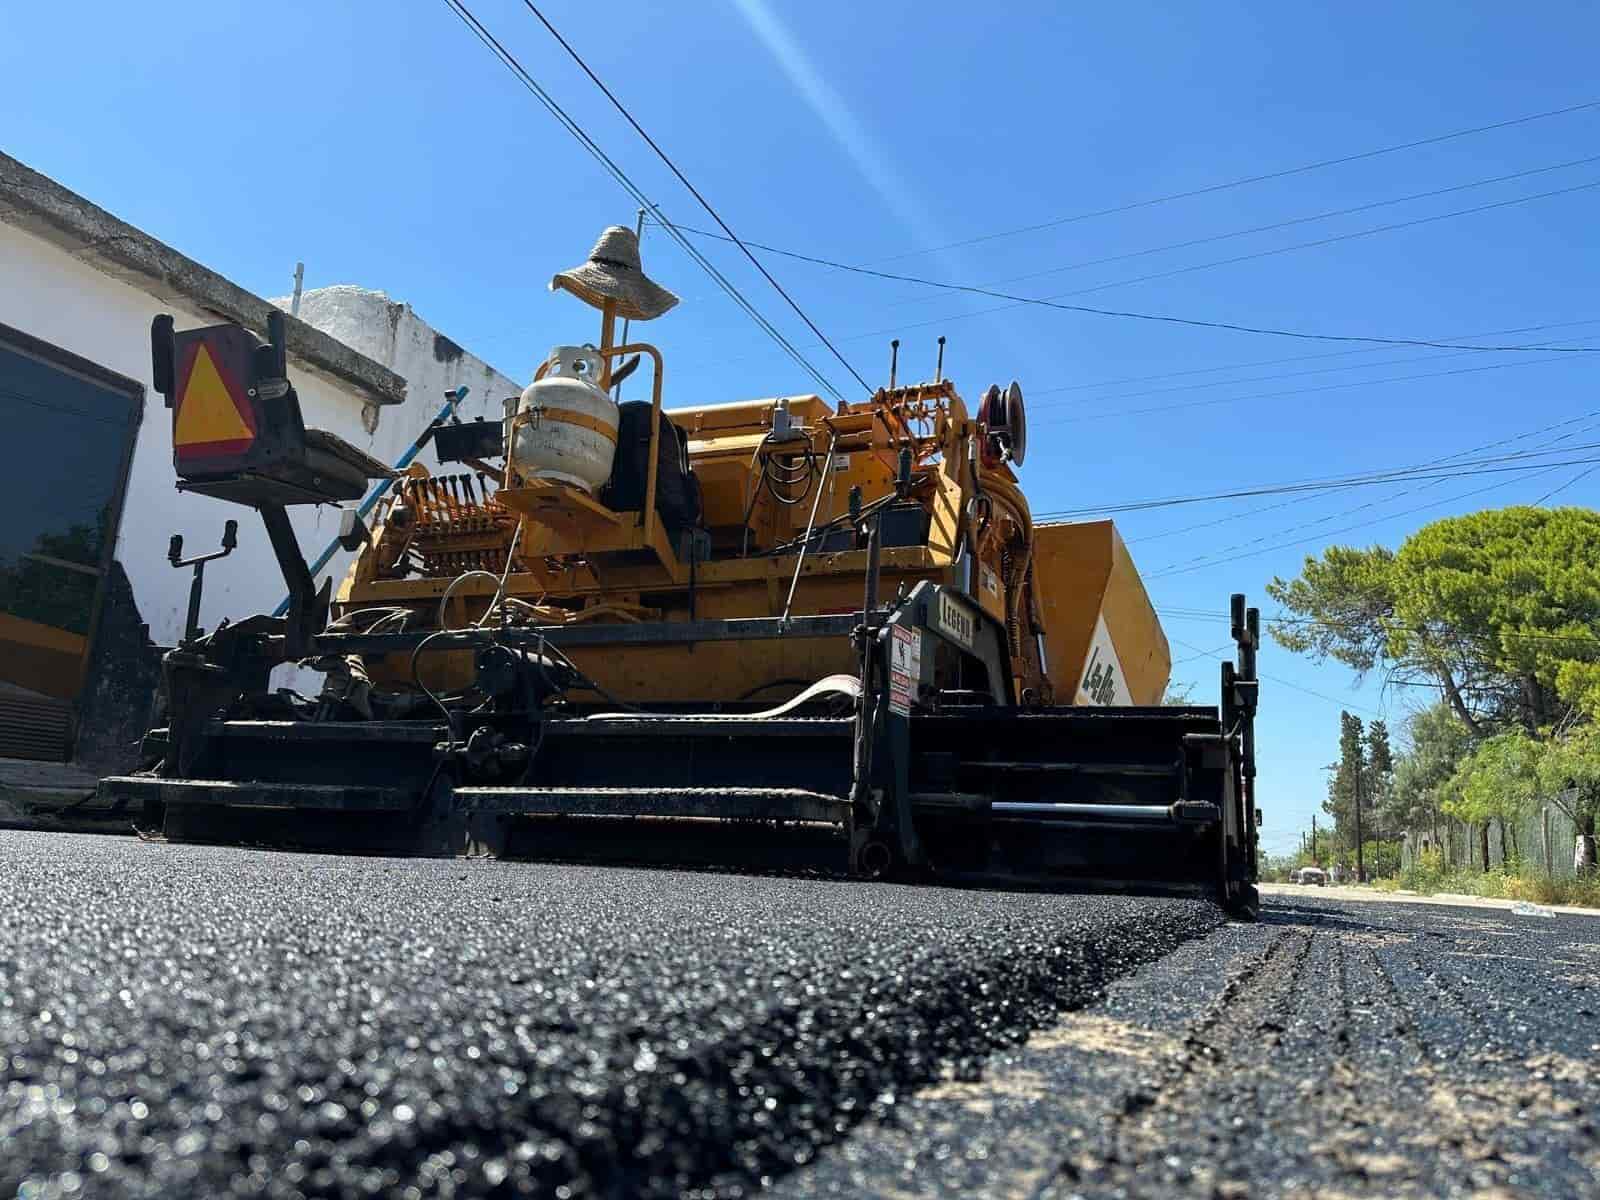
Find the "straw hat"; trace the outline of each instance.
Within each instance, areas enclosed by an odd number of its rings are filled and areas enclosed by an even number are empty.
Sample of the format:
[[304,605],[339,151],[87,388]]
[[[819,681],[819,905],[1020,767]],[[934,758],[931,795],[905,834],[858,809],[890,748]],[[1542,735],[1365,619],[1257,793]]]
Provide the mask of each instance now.
[[602,233],[585,263],[555,275],[549,285],[552,290],[565,289],[596,308],[604,308],[607,302],[614,302],[617,316],[640,321],[658,318],[678,303],[678,297],[649,279],[642,271],[637,237],[633,230],[620,226],[611,226]]

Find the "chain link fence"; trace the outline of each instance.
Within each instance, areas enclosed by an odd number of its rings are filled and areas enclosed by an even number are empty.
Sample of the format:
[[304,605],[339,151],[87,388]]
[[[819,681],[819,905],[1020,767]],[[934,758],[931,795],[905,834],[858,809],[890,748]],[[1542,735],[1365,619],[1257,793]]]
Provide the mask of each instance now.
[[[1491,870],[1516,862],[1553,880],[1575,879],[1575,852],[1578,829],[1566,810],[1576,798],[1574,793],[1562,793],[1555,797],[1543,799],[1532,805],[1504,830],[1498,821],[1489,826],[1489,858]],[[1482,868],[1482,828],[1442,816],[1437,827],[1409,829],[1404,837],[1401,860],[1403,868],[1414,865],[1424,850],[1438,850],[1446,867]]]

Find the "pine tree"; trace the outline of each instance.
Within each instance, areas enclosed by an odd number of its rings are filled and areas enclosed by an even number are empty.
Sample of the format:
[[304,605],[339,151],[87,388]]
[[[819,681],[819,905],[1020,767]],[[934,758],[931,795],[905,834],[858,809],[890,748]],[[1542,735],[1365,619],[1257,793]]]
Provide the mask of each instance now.
[[1365,762],[1364,728],[1361,719],[1347,712],[1341,712],[1340,759],[1333,767],[1323,808],[1333,819],[1337,844],[1353,849],[1355,842],[1355,800],[1357,793],[1358,773],[1364,774]]
[[1381,819],[1389,806],[1392,793],[1395,764],[1386,723],[1378,718],[1366,728],[1366,769],[1362,782],[1362,813],[1364,828],[1371,813],[1373,827],[1365,832],[1368,837],[1383,837]]

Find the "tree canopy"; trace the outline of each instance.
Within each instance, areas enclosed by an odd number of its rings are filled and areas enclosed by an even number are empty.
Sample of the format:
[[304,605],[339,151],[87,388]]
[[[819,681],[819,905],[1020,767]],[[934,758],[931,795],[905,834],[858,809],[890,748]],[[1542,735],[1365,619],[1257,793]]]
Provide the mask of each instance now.
[[1271,623],[1272,636],[1288,649],[1345,663],[1361,674],[1382,668],[1390,681],[1436,683],[1456,717],[1476,736],[1488,735],[1497,725],[1516,724],[1532,735],[1558,718],[1562,701],[1600,705],[1600,560],[1600,512],[1579,508],[1548,509],[1519,506],[1439,520],[1418,530],[1395,551],[1383,548],[1330,547],[1320,558],[1308,557],[1301,574],[1291,581],[1275,578],[1266,589],[1290,615]]
[[1514,730],[1483,740],[1460,765],[1453,780],[1454,785],[1445,801],[1445,810],[1460,819],[1476,824],[1498,821],[1503,825],[1511,824],[1538,793],[1540,745],[1521,730]]
[[1472,742],[1470,731],[1454,714],[1447,703],[1440,702],[1413,714],[1406,723],[1410,749],[1400,757],[1395,766],[1393,786],[1386,818],[1393,827],[1434,827],[1452,795],[1452,786],[1460,763],[1470,753]]

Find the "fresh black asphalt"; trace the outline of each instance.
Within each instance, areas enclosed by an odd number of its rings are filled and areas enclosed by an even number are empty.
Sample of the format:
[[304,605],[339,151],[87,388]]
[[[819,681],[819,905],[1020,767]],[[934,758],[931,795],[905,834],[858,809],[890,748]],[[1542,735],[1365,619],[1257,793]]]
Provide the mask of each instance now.
[[64,1196],[738,1196],[791,1173],[935,1079],[976,1073],[988,1057],[1099,995],[1107,983],[1222,925],[1209,902],[920,888],[813,879],[507,863],[348,858],[148,843],[131,839],[0,832],[0,1196]]
[[1536,1197],[1551,1200],[1600,1196],[1600,918],[1438,905],[1334,901],[1309,894],[1270,898],[1259,925],[1228,925],[1109,985],[1105,997],[994,1056],[970,1079],[950,1073],[774,1184],[782,1200],[864,1196],[1033,1197],[1039,1200],[1271,1200],[1275,1198]]
[[1309,894],[1271,898],[1259,925],[1228,924],[1205,902],[928,889],[810,879],[520,864],[326,857],[57,835],[0,832],[0,1196],[557,1196],[992,1197],[1235,1200],[1301,1197],[1576,1197],[1600,1192],[1600,919],[1428,905],[1343,902]]

